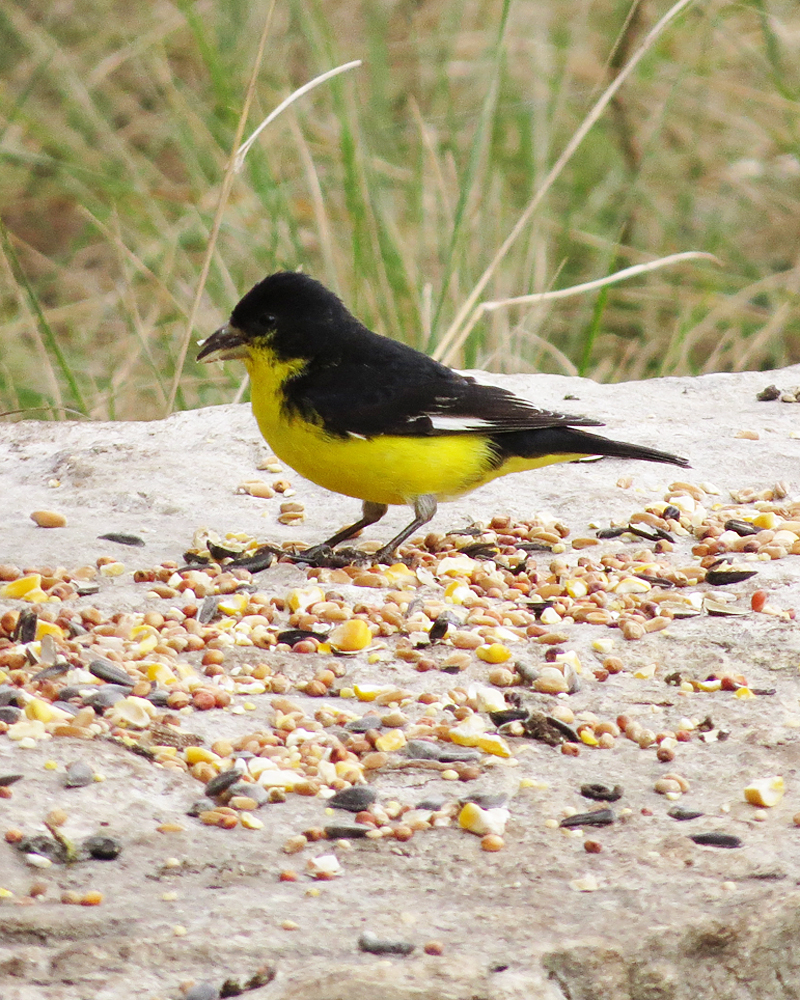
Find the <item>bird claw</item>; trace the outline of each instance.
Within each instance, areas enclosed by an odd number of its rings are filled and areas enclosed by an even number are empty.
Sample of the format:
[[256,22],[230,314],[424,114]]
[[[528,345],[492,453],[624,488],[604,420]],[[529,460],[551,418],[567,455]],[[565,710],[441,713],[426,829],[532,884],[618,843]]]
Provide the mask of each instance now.
[[323,543],[297,553],[284,554],[284,556],[294,562],[302,563],[318,568],[329,568],[334,569],[366,562],[371,558],[358,550],[350,547],[336,550]]
[[398,558],[396,554],[396,547],[388,548],[384,547],[373,554],[371,558],[373,563],[390,566],[399,561],[403,562],[404,560]]

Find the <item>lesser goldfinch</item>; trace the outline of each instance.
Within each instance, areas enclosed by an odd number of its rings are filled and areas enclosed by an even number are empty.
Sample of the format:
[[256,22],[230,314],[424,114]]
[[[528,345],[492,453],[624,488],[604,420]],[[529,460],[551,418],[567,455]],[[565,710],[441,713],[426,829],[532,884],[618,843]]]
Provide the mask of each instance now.
[[257,283],[235,306],[229,322],[204,341],[197,360],[243,359],[250,377],[252,408],[263,436],[278,458],[318,485],[363,501],[363,517],[331,536],[322,546],[333,547],[381,519],[391,504],[408,504],[414,509],[414,519],[374,555],[377,562],[388,562],[399,545],[435,515],[438,502],[455,499],[500,476],[589,456],[603,455],[688,466],[688,460],[656,449],[615,441],[574,428],[601,425],[601,420],[546,411],[511,392],[458,373],[413,348],[370,331],[349,312],[339,298],[319,282],[302,273],[278,272]]

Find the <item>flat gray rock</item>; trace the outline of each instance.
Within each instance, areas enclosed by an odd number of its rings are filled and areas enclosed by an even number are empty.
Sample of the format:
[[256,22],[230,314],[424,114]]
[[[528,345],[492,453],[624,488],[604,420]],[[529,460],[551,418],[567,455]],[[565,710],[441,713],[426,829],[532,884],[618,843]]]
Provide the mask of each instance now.
[[[23,898],[35,881],[46,883],[45,899],[24,907],[1,900],[0,995],[6,1000],[63,1000],[176,997],[181,984],[245,980],[269,962],[278,970],[273,982],[244,995],[271,1000],[751,1000],[800,997],[800,830],[792,821],[800,809],[800,629],[794,620],[750,613],[733,619],[701,615],[629,644],[610,630],[576,625],[567,644],[590,669],[600,664],[591,641],[611,634],[628,669],[658,663],[658,677],[635,680],[629,672],[586,684],[560,703],[610,719],[622,711],[657,730],[673,728],[681,717],[709,718],[723,740],[682,744],[671,765],[622,738],[612,751],[584,749],[577,758],[535,741],[514,741],[515,764],[493,758],[480,780],[466,784],[444,780],[440,771],[400,767],[379,771],[373,783],[381,801],[455,800],[469,793],[509,794],[504,851],[483,853],[479,838],[453,827],[422,832],[406,842],[361,839],[345,850],[323,841],[290,858],[281,851],[288,836],[331,822],[320,799],[294,795],[259,809],[264,829],[223,831],[184,815],[202,792],[199,782],[106,742],[55,738],[25,750],[0,735],[0,772],[24,774],[2,806],[3,826],[43,834],[42,821],[55,806],[68,812],[67,836],[76,841],[100,833],[124,845],[118,859],[33,870],[13,847],[0,842],[0,886]],[[150,423],[9,423],[0,425],[0,489],[4,514],[0,563],[77,567],[111,555],[126,565],[123,576],[101,579],[99,592],[70,604],[117,611],[167,607],[132,580],[132,571],[181,558],[197,528],[245,532],[269,541],[317,542],[359,515],[359,502],[326,493],[285,469],[308,518],[293,528],[277,523],[281,496],[266,501],[235,492],[242,480],[278,478],[257,468],[269,454],[247,406],[228,405],[178,414]],[[607,435],[687,455],[692,469],[611,460],[558,466],[505,478],[440,509],[430,530],[445,531],[500,514],[522,518],[549,511],[580,537],[656,502],[674,480],[717,485],[723,503],[731,491],[785,483],[790,500],[800,495],[800,405],[755,399],[770,382],[787,389],[800,383],[800,365],[777,372],[725,374],[611,385],[557,376],[489,376],[544,407],[603,418]],[[347,680],[392,683],[419,693],[485,679],[486,664],[475,664],[457,678],[438,672],[419,674],[409,663],[373,664],[362,654],[346,659]],[[758,577],[730,587],[745,608],[758,587],[778,609],[800,608],[800,555],[758,564]],[[623,786],[612,826],[581,832],[556,829],[566,810],[587,811],[580,787],[588,782]],[[672,670],[698,677],[720,671],[745,674],[752,687],[776,693],[744,701],[727,692],[683,695],[662,680]],[[184,728],[215,739],[253,732],[269,713],[260,705],[243,715],[219,710],[186,716]],[[344,873],[329,882],[280,882],[281,871],[334,851]],[[692,786],[678,804],[704,816],[680,823],[666,815],[674,803],[653,792],[654,781],[671,769],[682,773]],[[781,774],[787,791],[780,805],[760,812],[742,799],[747,782]],[[282,564],[255,577],[259,588],[278,595],[307,581],[304,569]],[[357,944],[363,932],[416,945],[408,957],[362,954]],[[62,773],[79,758],[105,780],[65,791]],[[409,519],[406,509],[394,509],[365,536],[385,541]],[[740,837],[742,848],[729,850],[696,845],[690,835],[715,831]],[[62,890],[103,892],[100,907],[65,906],[58,901]],[[44,508],[66,515],[66,528],[40,529],[29,515]],[[136,548],[97,538],[110,532],[138,535],[146,545]],[[692,541],[683,538],[676,547],[688,565]],[[430,941],[442,942],[443,955],[424,954]],[[533,695],[543,712],[559,701]],[[160,833],[163,823],[179,823],[184,832]],[[585,838],[600,842],[599,854],[584,850]],[[20,602],[0,599],[0,614]]]

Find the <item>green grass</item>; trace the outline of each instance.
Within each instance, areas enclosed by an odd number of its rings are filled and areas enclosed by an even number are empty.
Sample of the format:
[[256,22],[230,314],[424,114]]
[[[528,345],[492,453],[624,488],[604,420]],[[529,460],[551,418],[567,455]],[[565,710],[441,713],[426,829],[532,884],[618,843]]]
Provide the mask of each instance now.
[[[300,267],[334,287],[364,322],[387,334],[432,352],[591,106],[668,5],[644,0],[628,20],[629,8],[609,1],[436,0],[387,4],[278,0],[245,135],[294,89],[335,65],[362,58],[363,66],[319,86],[267,127],[232,184],[192,336],[204,337],[224,320],[240,294],[271,270]],[[0,219],[0,411],[22,410],[30,416],[150,419],[166,413],[267,5],[175,0],[142,7],[113,0],[75,0],[66,17],[42,0],[9,0],[0,10]],[[800,361],[800,9],[794,0],[699,0],[665,30],[568,163],[480,296],[492,300],[586,282],[628,265],[688,249],[714,253],[722,266],[693,261],[578,297],[490,312],[473,328],[455,363],[507,371],[558,371],[607,380],[778,366]],[[175,406],[190,407],[233,399],[242,373],[194,365],[191,349]]]

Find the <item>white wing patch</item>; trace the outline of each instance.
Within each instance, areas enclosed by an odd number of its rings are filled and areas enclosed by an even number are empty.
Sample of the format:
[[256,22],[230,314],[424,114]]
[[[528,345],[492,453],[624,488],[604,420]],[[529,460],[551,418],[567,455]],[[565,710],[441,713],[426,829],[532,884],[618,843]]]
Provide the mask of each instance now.
[[433,430],[453,433],[478,431],[497,426],[492,421],[474,417],[436,414],[428,414]]

